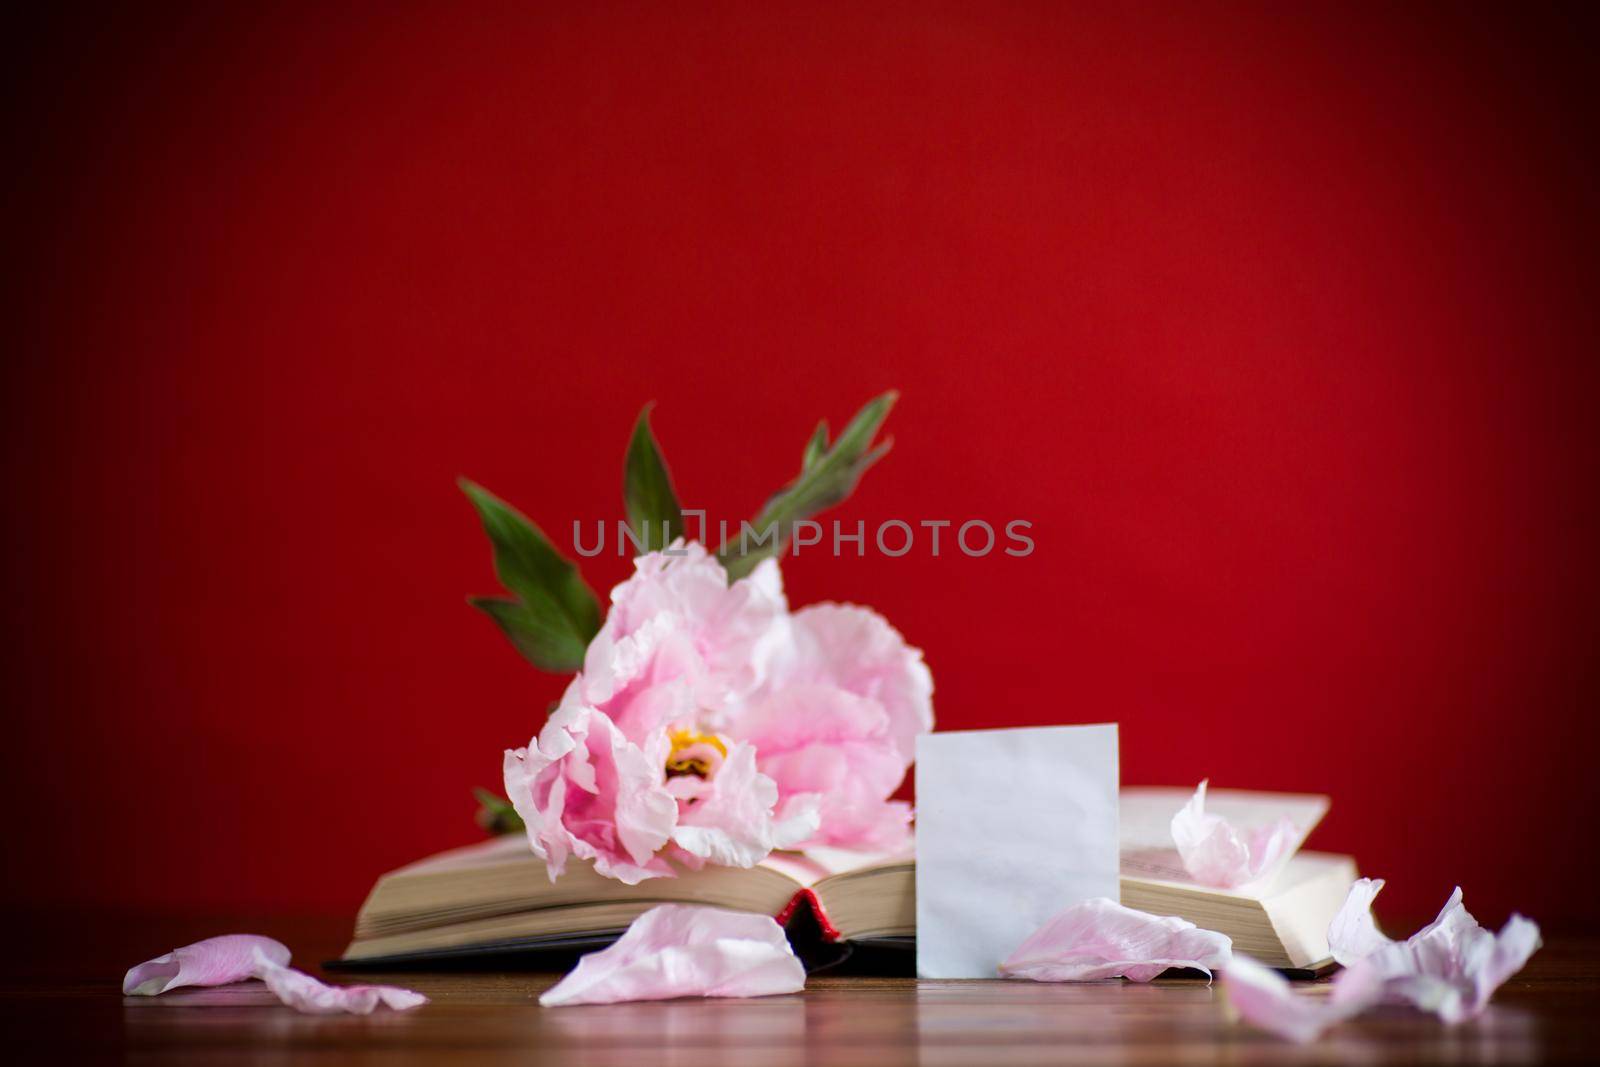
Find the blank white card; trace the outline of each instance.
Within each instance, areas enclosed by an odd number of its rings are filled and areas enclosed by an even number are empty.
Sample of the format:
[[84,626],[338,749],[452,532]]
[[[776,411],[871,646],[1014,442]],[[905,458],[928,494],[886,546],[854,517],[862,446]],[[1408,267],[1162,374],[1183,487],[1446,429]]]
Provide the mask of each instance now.
[[1049,918],[1071,904],[1097,896],[1119,900],[1118,792],[1119,778],[1117,726],[1110,724],[932,733],[916,737],[916,882],[918,975],[928,978],[995,978],[998,964]]

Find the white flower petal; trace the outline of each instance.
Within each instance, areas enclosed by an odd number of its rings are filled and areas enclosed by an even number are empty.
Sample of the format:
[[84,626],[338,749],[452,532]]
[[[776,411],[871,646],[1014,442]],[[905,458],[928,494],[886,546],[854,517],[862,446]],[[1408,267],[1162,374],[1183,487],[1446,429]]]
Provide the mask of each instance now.
[[1405,941],[1392,941],[1377,930],[1370,908],[1384,881],[1361,879],[1354,886],[1329,930],[1330,949],[1341,964],[1370,968],[1383,982],[1385,999],[1409,1003],[1453,1023],[1481,1014],[1495,990],[1521,969],[1542,943],[1536,923],[1514,914],[1497,936],[1482,927],[1464,906],[1462,891],[1456,888],[1435,920]]

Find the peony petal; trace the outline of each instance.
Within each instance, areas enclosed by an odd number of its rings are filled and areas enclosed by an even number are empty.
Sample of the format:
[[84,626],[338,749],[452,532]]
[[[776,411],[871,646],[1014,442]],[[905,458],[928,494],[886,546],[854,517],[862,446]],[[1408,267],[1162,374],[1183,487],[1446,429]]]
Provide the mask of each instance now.
[[669,842],[677,817],[677,802],[661,783],[659,737],[647,741],[648,751],[630,742],[603,711],[576,703],[557,708],[534,744],[505,753],[504,780],[507,795],[524,822],[532,851],[545,861],[552,882],[562,875],[568,855],[592,861],[597,872],[632,885],[652,877],[672,876],[671,867],[656,853]]
[[618,643],[618,657],[636,657],[637,663],[612,663],[612,672],[630,672],[609,695],[590,687],[585,691],[590,704],[603,710],[626,736],[636,741],[673,722],[696,720],[702,708],[719,705],[725,698],[728,685],[725,677],[713,669],[685,619],[664,613],[650,620],[640,630]]
[[547,875],[554,882],[564,871],[567,857],[573,850],[573,838],[564,828],[561,818],[565,805],[566,779],[558,773],[548,776],[544,773],[550,762],[541,758],[535,746],[504,751],[503,778],[506,793],[518,815],[522,818],[530,847],[534,854],[546,861]]
[[394,1010],[409,1010],[428,1002],[428,997],[399,987],[367,985],[339,987],[329,985],[306,973],[260,958],[258,975],[279,1000],[298,1011],[310,1014],[369,1014],[380,1004]]
[[545,1007],[696,996],[719,997],[747,997],[798,992],[804,987],[805,971],[777,923],[768,916],[697,906],[671,904],[658,906],[638,917],[615,945],[583,957],[573,971],[539,998]]
[[792,616],[793,647],[776,671],[786,683],[824,683],[876,701],[887,713],[888,733],[906,766],[914,759],[915,736],[933,730],[933,681],[920,649],[909,646],[900,633],[877,612],[857,605],[825,603],[805,607]]
[[1531,957],[1543,944],[1539,928],[1532,920],[1514,913],[1495,937],[1483,960],[1469,959],[1467,963],[1468,978],[1473,984],[1472,1004],[1474,1013],[1481,1012],[1495,991],[1523,968]]
[[1179,917],[1160,917],[1132,909],[1105,898],[1095,898],[1070,906],[1050,919],[998,967],[1001,976],[1051,982],[1089,981],[1117,977],[1146,983],[1169,968],[1199,969],[1210,975],[1213,969],[1227,964],[1232,955],[1230,938],[1222,934],[1200,929]]
[[1384,881],[1363,879],[1355,883],[1329,930],[1330,949],[1341,964],[1368,969],[1382,981],[1385,999],[1403,1002],[1436,1014],[1450,1024],[1481,1014],[1495,990],[1521,969],[1542,943],[1536,923],[1514,914],[1497,936],[1484,929],[1464,906],[1461,888],[1456,888],[1435,920],[1404,942],[1390,940],[1378,931],[1371,913],[1372,902]]
[[128,970],[123,985],[124,995],[152,995],[183,986],[216,986],[260,978],[283,1003],[306,1013],[347,1012],[368,1015],[380,1002],[398,1011],[413,1008],[427,1002],[426,996],[396,987],[378,986],[335,987],[287,966],[291,953],[282,943],[259,935],[237,934],[212,938],[181,948]]
[[805,842],[814,838],[819,829],[821,821],[821,795],[813,793],[798,793],[782,799],[774,813],[774,836],[776,849],[797,849]]
[[1381,879],[1362,878],[1353,883],[1346,900],[1330,924],[1328,938],[1330,953],[1337,962],[1346,966],[1392,944],[1392,940],[1378,930],[1371,910],[1373,901],[1386,883]]
[[[604,774],[602,788],[611,788],[612,813],[619,841],[633,863],[642,867],[648,865],[655,854],[669,840],[678,815],[678,803],[664,787],[662,769],[667,747],[660,737],[651,753],[630,742],[603,713],[596,711],[592,714],[596,729],[591,735],[591,750]],[[599,748],[604,745],[610,746],[608,752]]]
[[[611,590],[612,607],[585,660],[585,699],[612,712],[621,724],[628,714],[608,702],[629,681],[650,673],[658,682],[667,675],[647,663],[658,653],[640,656],[631,671],[619,669],[610,650],[614,645],[623,659],[622,644],[627,638],[653,626],[663,628],[656,638],[664,649],[666,632],[684,636],[680,649],[691,649],[697,662],[693,671],[701,705],[710,713],[704,725],[720,731],[723,725],[717,718],[767,680],[773,658],[790,645],[788,608],[776,562],[764,561],[749,576],[729,584],[723,567],[699,543],[679,541],[664,552],[650,553],[635,559],[635,575]],[[634,724],[627,721],[624,728],[636,737]]]
[[123,982],[123,994],[128,995],[157,995],[167,990],[187,986],[217,986],[256,977],[259,960],[264,959],[280,966],[288,964],[290,953],[286,946],[275,940],[258,935],[235,934],[210,938],[178,949],[136,966],[128,971]]
[[759,863],[775,848],[789,847],[812,835],[818,826],[817,805],[794,807],[786,805],[784,822],[775,822],[773,810],[778,801],[778,790],[772,779],[756,770],[756,749],[748,744],[734,743],[706,792],[682,811],[671,839],[684,851],[701,860],[715,864],[747,868]]
[[738,721],[743,737],[756,747],[760,769],[777,784],[781,798],[814,793],[820,798],[821,824],[815,838],[804,843],[889,851],[904,847],[909,835],[910,805],[888,799],[903,779],[907,763],[895,745],[887,712],[876,699],[861,696],[828,683],[797,683],[767,697]]
[[1224,817],[1204,811],[1208,782],[1203,780],[1188,804],[1173,817],[1171,825],[1172,835],[1185,869],[1200,884],[1226,888],[1238,887],[1271,876],[1288,860],[1300,835],[1294,823],[1285,817],[1242,836]]
[[1324,1001],[1294,995],[1283,978],[1250,961],[1237,958],[1224,972],[1224,983],[1238,1012],[1256,1025],[1302,1043],[1314,1040],[1326,1027],[1381,1001],[1401,1002],[1438,1015],[1451,1025],[1481,1013],[1496,989],[1521,969],[1541,944],[1537,925],[1519,915],[1513,915],[1497,936],[1488,932],[1466,910],[1460,888],[1456,888],[1435,920],[1405,941],[1395,941],[1380,933],[1372,916],[1372,902],[1385,883],[1380,879],[1360,879],[1354,885],[1329,929],[1330,951],[1346,969],[1335,978],[1331,995]]
[[1236,953],[1222,970],[1222,983],[1233,1009],[1249,1023],[1286,1039],[1303,1044],[1313,1041],[1327,1028],[1358,1014],[1378,1002],[1382,992],[1382,978],[1370,970],[1360,966],[1341,972],[1330,985],[1327,997],[1314,995],[1309,990],[1298,993],[1284,977],[1251,958]]

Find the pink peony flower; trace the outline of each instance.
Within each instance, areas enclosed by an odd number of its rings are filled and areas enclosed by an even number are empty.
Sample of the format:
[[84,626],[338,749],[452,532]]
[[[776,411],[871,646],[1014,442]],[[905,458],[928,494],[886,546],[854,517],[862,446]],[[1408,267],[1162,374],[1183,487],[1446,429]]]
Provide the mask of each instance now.
[[729,584],[722,568],[699,544],[678,542],[668,551],[637,558],[634,575],[611,591],[612,608],[556,712],[530,746],[505,754],[507,794],[525,821],[533,849],[558,877],[570,855],[593,862],[598,872],[630,883],[673,874],[673,864],[753,866],[774,849],[815,843],[885,848],[905,843],[910,806],[890,799],[911,761],[916,733],[932,729],[931,677],[920,656],[881,617],[864,608],[821,604],[790,616],[776,561],[764,561],[746,578]]

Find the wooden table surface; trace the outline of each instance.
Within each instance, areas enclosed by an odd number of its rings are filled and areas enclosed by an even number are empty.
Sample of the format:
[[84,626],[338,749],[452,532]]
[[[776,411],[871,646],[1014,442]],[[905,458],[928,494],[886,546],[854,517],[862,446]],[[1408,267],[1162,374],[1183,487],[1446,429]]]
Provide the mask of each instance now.
[[1229,1021],[1222,989],[1191,980],[1065,985],[814,977],[803,994],[743,1000],[690,1000],[542,1009],[535,996],[560,976],[534,973],[384,975],[381,979],[425,992],[433,1002],[409,1014],[380,1011],[368,1017],[300,1015],[276,1003],[258,983],[145,998],[122,998],[119,980],[128,966],[203,937],[226,932],[260,932],[283,940],[307,970],[342,947],[348,919],[37,916],[19,920],[0,969],[0,1039],[8,1062],[89,1062],[103,1060],[223,1063],[327,1062],[480,1063],[777,1067],[806,1063],[892,1065],[1132,1064],[1457,1063],[1592,1062],[1596,1056],[1600,939],[1552,939],[1479,1020],[1450,1029],[1424,1014],[1386,1008],[1336,1029],[1304,1049]]

